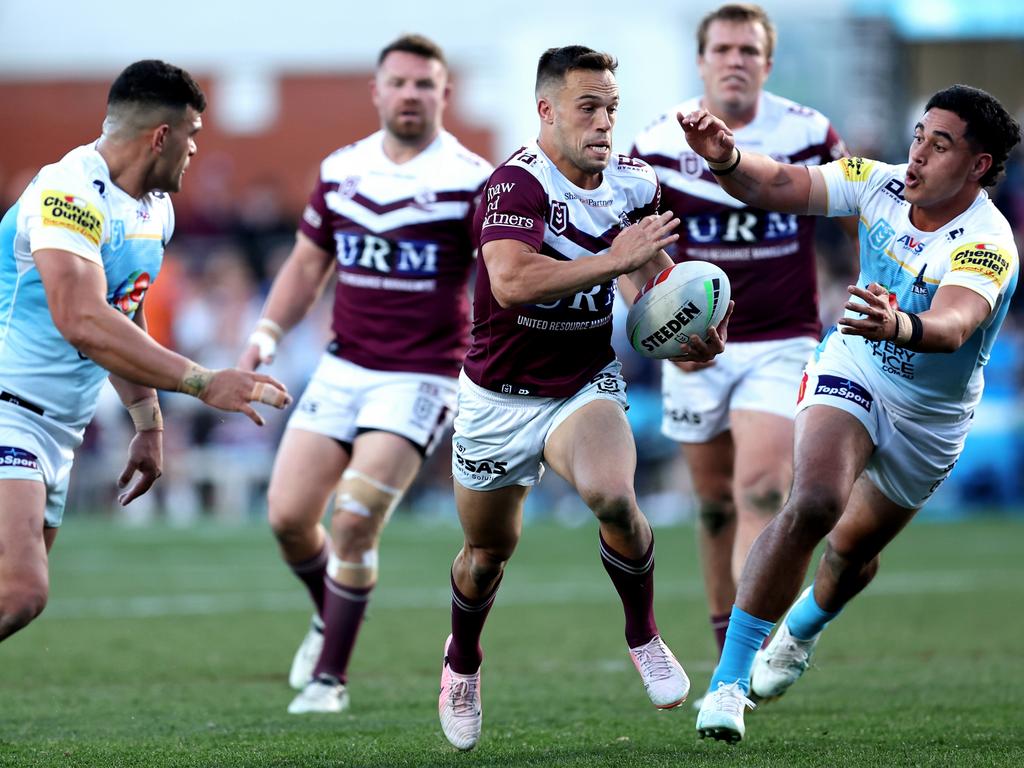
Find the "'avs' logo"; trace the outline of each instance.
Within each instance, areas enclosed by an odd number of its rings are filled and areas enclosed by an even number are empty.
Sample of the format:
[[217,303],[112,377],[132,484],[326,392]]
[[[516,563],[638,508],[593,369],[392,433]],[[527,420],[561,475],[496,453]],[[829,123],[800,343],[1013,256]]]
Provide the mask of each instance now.
[[868,233],[868,240],[871,248],[877,251],[883,251],[894,237],[896,233],[886,220],[881,219],[871,227]]
[[552,232],[556,235],[561,235],[566,231],[568,224],[568,208],[567,204],[561,201],[551,201],[550,206],[549,225]]
[[924,249],[926,242],[922,240],[918,240],[909,235],[905,235],[897,239],[904,249],[909,251],[915,255],[919,254]]

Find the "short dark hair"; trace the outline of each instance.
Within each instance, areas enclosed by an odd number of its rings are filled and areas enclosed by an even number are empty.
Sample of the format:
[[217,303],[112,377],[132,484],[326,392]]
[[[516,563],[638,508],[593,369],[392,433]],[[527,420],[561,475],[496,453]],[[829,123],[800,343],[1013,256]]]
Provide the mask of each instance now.
[[567,73],[574,70],[608,71],[614,74],[618,65],[616,58],[608,53],[600,52],[585,46],[577,45],[549,48],[541,55],[538,64],[535,89],[538,93],[542,86],[554,81],[563,82]]
[[403,52],[438,61],[447,71],[448,65],[444,53],[440,46],[425,36],[417,34],[407,34],[401,36],[383,48],[378,56],[377,67],[381,66],[388,55],[393,52]]
[[979,182],[982,187],[992,186],[997,182],[1004,169],[1008,155],[1021,140],[1021,127],[997,99],[987,92],[967,85],[957,84],[935,93],[926,103],[925,113],[934,108],[950,111],[959,116],[966,124],[965,137],[975,151],[985,152],[992,155],[992,166]]
[[698,54],[703,55],[706,49],[708,32],[711,22],[720,21],[734,23],[761,23],[766,33],[767,41],[766,58],[771,59],[773,55],[777,40],[777,32],[766,12],[758,5],[751,3],[730,3],[722,6],[704,16],[697,31]]
[[159,60],[150,59],[138,61],[128,66],[113,82],[108,95],[108,107],[131,103],[150,106],[169,107],[183,110],[190,105],[198,112],[203,112],[206,107],[206,99],[201,89],[189,73],[178,67]]

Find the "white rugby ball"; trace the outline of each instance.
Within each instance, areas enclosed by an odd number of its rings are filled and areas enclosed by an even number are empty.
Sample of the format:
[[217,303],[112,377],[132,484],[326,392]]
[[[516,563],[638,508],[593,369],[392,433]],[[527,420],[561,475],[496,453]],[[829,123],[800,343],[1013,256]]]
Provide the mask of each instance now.
[[651,358],[668,358],[683,355],[687,350],[689,336],[697,335],[706,340],[709,329],[718,325],[726,315],[731,293],[728,277],[719,266],[703,261],[686,261],[667,268],[654,277],[641,289],[628,313],[627,332],[631,344],[638,353]]

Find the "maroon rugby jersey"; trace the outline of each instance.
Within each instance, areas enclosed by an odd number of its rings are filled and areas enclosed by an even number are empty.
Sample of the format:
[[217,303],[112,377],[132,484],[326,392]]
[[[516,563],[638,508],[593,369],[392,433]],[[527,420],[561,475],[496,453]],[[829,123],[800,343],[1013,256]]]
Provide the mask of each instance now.
[[[701,107],[697,97],[670,109],[637,137],[632,153],[654,166],[663,190],[662,209],[672,211],[681,219],[680,238],[669,252],[676,261],[699,260],[714,262],[728,274],[736,306],[729,325],[730,341],[759,341],[820,335],[814,243],[815,217],[780,213],[748,207],[726,193],[715,180],[704,160],[690,149],[674,115],[688,113]],[[827,119],[818,112],[763,91],[755,120],[734,133],[738,148],[764,154],[783,162],[811,165],[827,163],[847,154],[844,144]]]
[[303,214],[299,229],[323,249],[336,255],[337,281],[334,304],[332,353],[369,369],[458,376],[468,341],[468,301],[466,287],[473,257],[472,214],[482,186],[492,166],[465,148],[446,131],[413,159],[395,165],[383,152],[381,131],[329,155],[321,164],[320,177]]
[[[534,142],[516,152],[490,176],[473,224],[481,247],[489,241],[515,239],[556,260],[574,260],[605,252],[621,228],[657,210],[660,193],[654,172],[647,164],[623,155],[616,156],[605,171],[599,188],[584,191],[564,177]],[[501,308],[492,293],[484,259],[478,260],[472,341],[464,368],[470,379],[484,388],[503,393],[551,397],[570,397],[615,357],[610,343],[614,280],[548,303]]]

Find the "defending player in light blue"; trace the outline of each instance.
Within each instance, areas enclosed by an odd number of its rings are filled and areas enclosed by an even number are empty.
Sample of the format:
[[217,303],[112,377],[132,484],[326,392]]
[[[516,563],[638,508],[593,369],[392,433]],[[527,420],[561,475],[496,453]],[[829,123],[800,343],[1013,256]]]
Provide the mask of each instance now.
[[184,391],[226,411],[240,411],[262,424],[249,402],[259,400],[282,408],[290,400],[280,385],[268,377],[238,370],[209,371],[157,344],[145,331],[144,296],[159,272],[164,246],[173,232],[174,216],[168,193],[179,191],[183,174],[195,150],[206,98],[186,71],[163,62],[148,60],[130,65],[112,84],[102,136],[42,169],[0,223],[0,641],[26,625],[42,611],[48,596],[48,554],[61,524],[74,453],[94,412],[102,383],[108,376],[134,420],[137,433],[130,446],[128,463],[119,480],[123,505],[147,491],[162,471],[162,419],[155,389]]
[[[1019,261],[1010,227],[983,189],[996,183],[1011,150],[1020,141],[1020,127],[996,99],[982,91],[958,84],[933,95],[914,131],[907,165],[893,166],[862,158],[845,158],[818,168],[782,164],[764,156],[738,152],[729,128],[702,109],[679,118],[689,145],[709,163],[727,193],[765,210],[860,218],[860,275],[837,331],[828,334],[805,369],[797,407],[794,480],[788,503],[755,543],[742,574],[722,657],[697,721],[699,735],[731,741],[742,739],[749,693],[767,699],[781,695],[805,671],[822,630],[875,576],[880,551],[908,522],[954,468],[984,386],[983,370],[1017,282]],[[812,584],[791,609],[765,651],[758,648],[799,591],[816,544],[827,535],[827,546]]]

